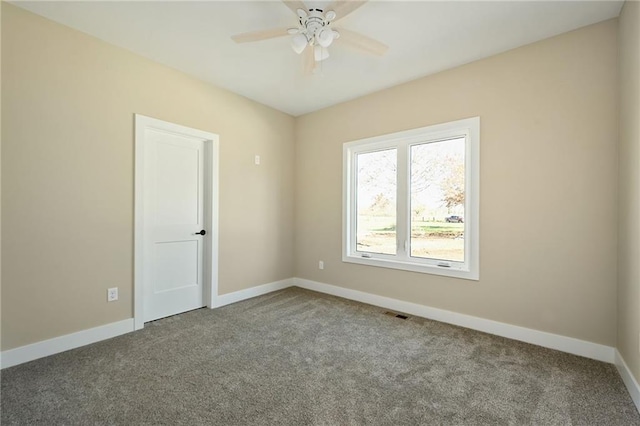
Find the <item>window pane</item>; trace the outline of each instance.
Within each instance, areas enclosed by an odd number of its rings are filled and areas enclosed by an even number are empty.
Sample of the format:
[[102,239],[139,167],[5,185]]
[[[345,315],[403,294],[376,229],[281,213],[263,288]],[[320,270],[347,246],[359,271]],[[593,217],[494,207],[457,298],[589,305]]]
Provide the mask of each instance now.
[[415,257],[464,262],[464,237],[465,225],[464,221],[465,181],[465,137],[443,141],[411,146],[411,201],[411,230],[410,255]]
[[397,168],[397,149],[392,149],[358,154],[356,160],[357,175],[356,204],[357,215],[356,224],[356,251],[386,254],[396,254],[396,212]]

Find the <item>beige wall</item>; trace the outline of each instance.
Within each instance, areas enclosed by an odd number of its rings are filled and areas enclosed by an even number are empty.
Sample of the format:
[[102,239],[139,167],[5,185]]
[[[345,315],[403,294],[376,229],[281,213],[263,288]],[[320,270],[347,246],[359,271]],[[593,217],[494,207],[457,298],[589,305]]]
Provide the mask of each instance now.
[[[2,78],[2,207],[2,350],[132,317],[133,163],[133,116],[134,112],[217,133],[221,135],[220,294],[295,276],[609,345],[616,342],[617,190],[617,109],[616,20],[598,24],[298,118],[291,117],[12,6],[2,4]],[[342,142],[477,115],[481,116],[481,280],[477,282],[341,263],[341,210]],[[621,218],[638,212],[638,191],[629,185],[624,173],[639,175],[637,167],[621,170]],[[638,289],[624,282],[637,282],[637,239],[619,243],[635,281],[619,281],[638,300]],[[630,304],[620,315],[619,333],[638,337],[637,304]],[[120,302],[106,304],[106,287],[120,286]],[[626,337],[618,341],[626,360],[637,341]],[[261,154],[262,166],[253,166],[253,155]],[[639,362],[634,358],[629,361],[637,375]],[[317,260],[325,260],[325,270],[317,270]],[[294,189],[296,222],[293,228]],[[637,155],[637,143],[628,148]]]
[[[2,129],[2,264],[2,350],[132,317],[134,129],[134,112],[220,134],[220,251],[219,290],[222,294],[293,276],[293,170],[294,118],[203,82],[7,4],[2,3],[2,110],[4,125]],[[120,301],[106,303],[106,288],[119,286]],[[262,166],[253,166],[254,154],[261,154]]]
[[617,347],[636,379],[640,382],[640,356],[639,352],[640,314],[640,129],[640,4],[636,1],[627,1],[624,6],[619,21],[620,120],[619,186],[618,303],[618,336]]
[[[616,338],[617,162],[617,20],[610,20],[326,109],[297,118],[296,127],[296,272],[298,277],[613,346]],[[351,140],[480,115],[481,119],[480,282],[350,264],[341,262],[342,144]],[[318,270],[318,259],[325,262],[325,270]]]

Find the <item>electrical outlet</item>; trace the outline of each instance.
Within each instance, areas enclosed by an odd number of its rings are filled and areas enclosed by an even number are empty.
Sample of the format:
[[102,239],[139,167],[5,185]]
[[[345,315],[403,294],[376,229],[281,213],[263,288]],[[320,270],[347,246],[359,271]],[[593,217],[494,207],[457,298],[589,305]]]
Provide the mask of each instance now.
[[116,287],[114,288],[109,288],[107,292],[107,300],[108,302],[117,301],[118,299],[118,288]]
[[254,160],[255,165],[260,165],[261,161],[260,157],[259,155],[255,155]]
[[319,262],[319,269],[322,270],[324,269],[324,263],[321,259]]

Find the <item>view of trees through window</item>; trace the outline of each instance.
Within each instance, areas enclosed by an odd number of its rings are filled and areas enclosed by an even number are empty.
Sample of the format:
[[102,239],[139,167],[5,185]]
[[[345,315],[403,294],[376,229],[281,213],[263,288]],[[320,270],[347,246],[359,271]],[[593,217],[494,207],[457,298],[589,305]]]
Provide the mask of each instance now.
[[[415,257],[464,262],[465,151],[465,137],[441,141],[412,145],[409,150],[410,162],[409,200],[410,204],[410,256]],[[397,149],[379,151],[357,154],[357,205],[356,242],[358,251],[387,254],[396,254]]]
[[464,262],[464,166],[465,138],[456,139],[411,146],[411,245],[411,256]]
[[386,254],[396,254],[396,205],[397,183],[397,149],[388,149],[386,150],[357,154],[357,205],[356,242],[358,251]]

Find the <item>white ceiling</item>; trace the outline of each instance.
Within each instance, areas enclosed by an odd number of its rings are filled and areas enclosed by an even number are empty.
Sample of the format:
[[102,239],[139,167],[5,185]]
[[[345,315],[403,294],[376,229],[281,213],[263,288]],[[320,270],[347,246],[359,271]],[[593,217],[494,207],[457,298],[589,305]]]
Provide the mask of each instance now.
[[[104,1],[69,2],[65,1],[18,2],[14,4],[141,55],[295,116],[313,111],[427,75],[467,63],[587,25],[618,16],[622,6],[622,1],[432,1],[371,1],[340,21],[338,25],[386,43],[391,48],[384,57],[371,56],[340,44],[340,38],[329,48],[331,57],[323,62],[320,74],[303,75],[301,58],[292,51],[287,37],[242,44],[235,44],[229,36],[243,32],[278,27],[295,26],[296,16],[280,1],[237,1],[142,1],[126,2]],[[322,8],[330,2],[307,0],[306,5]]]

